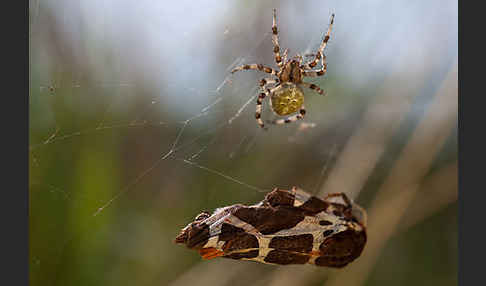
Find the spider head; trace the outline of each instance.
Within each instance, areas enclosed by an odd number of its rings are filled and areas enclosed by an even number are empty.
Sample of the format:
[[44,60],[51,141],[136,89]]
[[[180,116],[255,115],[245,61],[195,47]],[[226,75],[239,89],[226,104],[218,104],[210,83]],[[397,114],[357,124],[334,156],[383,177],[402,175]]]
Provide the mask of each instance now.
[[300,83],[302,80],[302,73],[300,67],[300,62],[296,60],[292,60],[291,63],[291,72],[290,70],[291,76],[291,80],[290,81],[294,83]]
[[289,65],[291,73],[297,74],[295,73],[300,72],[300,64],[301,62],[299,58],[297,57],[295,57],[295,58],[290,61],[289,60]]

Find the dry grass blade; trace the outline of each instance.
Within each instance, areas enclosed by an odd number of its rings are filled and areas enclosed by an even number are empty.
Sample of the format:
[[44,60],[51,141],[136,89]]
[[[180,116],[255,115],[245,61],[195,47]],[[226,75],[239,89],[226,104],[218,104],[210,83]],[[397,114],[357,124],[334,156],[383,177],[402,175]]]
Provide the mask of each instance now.
[[457,65],[455,65],[447,76],[424,117],[412,136],[394,167],[377,194],[369,212],[368,243],[359,259],[341,272],[333,276],[327,285],[361,285],[365,282],[377,259],[384,245],[397,229],[399,221],[406,212],[408,207],[420,187],[420,183],[428,171],[433,161],[457,122]]
[[395,67],[396,73],[391,74],[377,91],[378,95],[374,98],[364,116],[363,123],[351,137],[346,144],[330,174],[327,180],[321,189],[320,194],[339,192],[346,192],[350,198],[356,198],[386,148],[389,140],[397,128],[405,118],[405,116],[411,109],[413,98],[419,91],[422,87],[428,71],[417,72],[413,74],[406,80],[410,84],[397,87],[396,82],[398,77],[404,77],[399,73],[400,69]]
[[439,211],[448,205],[456,201],[458,197],[458,165],[457,161],[444,167],[432,174],[430,178],[422,184],[420,191],[421,195],[410,207],[406,217],[402,220],[397,232],[401,232],[413,226]]
[[[203,261],[197,264],[192,268],[176,279],[176,280],[169,284],[171,286],[200,285],[212,285],[216,286],[221,285],[228,285],[230,280],[237,274],[244,272],[248,265],[246,264],[236,264],[229,267],[228,265],[224,266],[226,264],[231,262],[220,259],[215,259],[210,261]],[[225,271],[222,271],[223,266]]]

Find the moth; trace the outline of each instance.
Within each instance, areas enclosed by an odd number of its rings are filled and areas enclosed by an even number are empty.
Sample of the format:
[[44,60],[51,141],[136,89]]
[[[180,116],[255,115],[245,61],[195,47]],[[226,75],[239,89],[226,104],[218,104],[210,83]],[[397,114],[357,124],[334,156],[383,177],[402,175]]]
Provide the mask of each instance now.
[[262,263],[282,265],[295,264],[312,264],[319,266],[339,268],[345,266],[359,257],[366,243],[366,214],[365,210],[353,202],[343,193],[337,193],[329,194],[323,199],[311,195],[299,188],[293,187],[290,191],[277,188],[266,194],[265,198],[257,204],[249,206],[238,204],[216,209],[212,214],[206,211],[196,216],[194,220],[181,230],[179,235],[175,239],[175,243],[186,245],[190,249],[197,250],[203,258],[208,259],[219,257],[242,260],[248,260]]

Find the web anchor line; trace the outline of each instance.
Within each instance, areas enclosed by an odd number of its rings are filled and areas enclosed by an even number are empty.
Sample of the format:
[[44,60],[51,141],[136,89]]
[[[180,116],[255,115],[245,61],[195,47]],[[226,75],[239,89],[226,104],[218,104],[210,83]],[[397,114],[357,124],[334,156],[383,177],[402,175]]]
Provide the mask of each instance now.
[[185,159],[176,159],[178,160],[195,167],[206,171],[224,178],[231,181],[249,188],[256,191],[261,192],[267,192],[270,190],[265,190],[255,186],[246,183],[227,175],[223,173],[209,168],[199,164],[193,161]]

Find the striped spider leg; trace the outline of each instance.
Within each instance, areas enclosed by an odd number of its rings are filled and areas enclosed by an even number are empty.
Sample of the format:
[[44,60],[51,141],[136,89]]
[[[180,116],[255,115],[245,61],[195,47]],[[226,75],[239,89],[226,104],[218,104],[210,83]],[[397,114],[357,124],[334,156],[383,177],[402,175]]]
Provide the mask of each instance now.
[[[281,69],[285,62],[284,60],[282,63],[282,59],[280,55],[280,48],[278,40],[278,31],[276,21],[276,9],[273,9],[273,14],[272,33],[272,40],[274,48],[273,53],[274,51],[275,61],[280,69]],[[285,59],[286,57],[286,51],[285,53]]]
[[261,87],[262,91],[259,95],[257,99],[255,118],[257,120],[257,124],[262,128],[265,128],[264,123],[262,119],[261,118],[262,108],[262,104],[265,97],[271,94],[280,87],[278,87],[278,86],[271,89],[265,87],[268,85],[279,82],[278,81],[278,80],[273,79],[269,78],[270,79],[262,79],[260,82]]
[[[303,65],[304,70],[304,76],[314,77],[321,76],[325,74],[327,70],[326,56],[323,53],[324,50],[330,38],[331,33],[335,15],[333,14],[332,13],[329,26],[324,38],[315,56],[314,60],[310,61]],[[322,67],[318,70],[312,70],[317,64],[320,59]]]
[[341,193],[330,193],[325,197],[325,201],[326,200],[330,198],[339,197],[343,200],[346,205],[346,207],[350,208],[352,207],[352,203],[350,199],[349,199],[345,193],[339,192]]
[[299,110],[299,113],[291,116],[284,119],[279,119],[271,121],[268,121],[269,123],[278,125],[282,124],[291,123],[304,118],[306,111],[304,104],[303,106],[302,104]]
[[242,65],[235,68],[230,72],[233,73],[234,73],[238,71],[245,70],[257,70],[272,74],[273,75],[277,75],[278,73],[274,69],[264,66],[260,64],[253,64],[249,65]]

